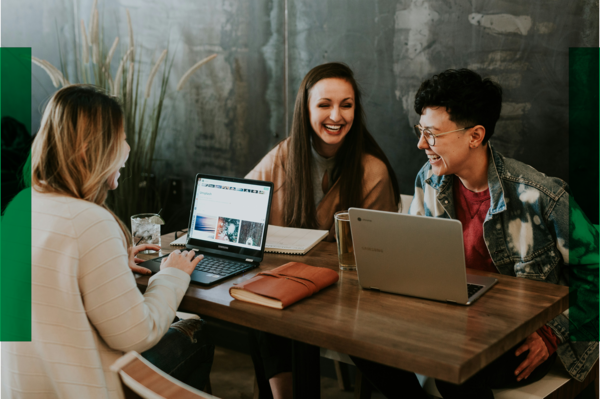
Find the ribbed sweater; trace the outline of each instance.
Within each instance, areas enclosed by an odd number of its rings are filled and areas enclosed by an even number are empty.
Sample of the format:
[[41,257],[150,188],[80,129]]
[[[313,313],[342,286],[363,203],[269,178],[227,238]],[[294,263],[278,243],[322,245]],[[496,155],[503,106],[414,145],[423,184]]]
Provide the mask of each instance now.
[[[269,224],[279,226],[286,226],[284,218],[286,191],[286,167],[289,137],[270,151],[246,176],[247,179],[269,181],[274,183],[273,197],[270,212]],[[370,154],[363,154],[362,159],[364,173],[362,178],[363,190],[363,198],[360,208],[397,212],[399,198],[395,198],[393,187],[387,168],[384,162]],[[329,234],[324,240],[329,241],[335,241],[334,213],[341,210],[340,195],[341,184],[339,178],[334,182],[329,182],[329,189],[319,202],[316,208],[316,216],[318,229],[329,230]],[[321,187],[323,174],[321,174],[319,185]]]
[[[108,370],[110,365],[127,351],[143,352],[156,344],[167,331],[189,284],[190,278],[185,272],[169,267],[151,278],[145,294],[141,294],[136,285],[135,277],[129,267],[124,237],[116,221],[109,212],[94,203],[65,196],[32,192],[32,342],[6,342],[2,344],[2,399],[17,398],[119,398],[123,397],[118,378]],[[11,214],[10,205],[4,218],[19,217]]]

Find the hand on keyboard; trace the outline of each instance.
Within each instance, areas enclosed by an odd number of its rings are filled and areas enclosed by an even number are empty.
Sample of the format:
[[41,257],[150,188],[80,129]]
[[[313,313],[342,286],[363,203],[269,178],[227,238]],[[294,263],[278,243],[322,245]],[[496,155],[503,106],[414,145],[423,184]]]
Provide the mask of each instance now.
[[205,272],[213,275],[220,276],[227,276],[236,274],[249,268],[249,264],[241,262],[231,261],[221,258],[215,258],[208,256],[196,266],[196,270]]
[[173,267],[181,270],[185,272],[190,276],[194,270],[199,262],[205,257],[200,254],[196,256],[196,252],[184,250],[183,252],[179,250],[175,250],[167,257],[162,260],[160,268],[162,270],[169,267]]

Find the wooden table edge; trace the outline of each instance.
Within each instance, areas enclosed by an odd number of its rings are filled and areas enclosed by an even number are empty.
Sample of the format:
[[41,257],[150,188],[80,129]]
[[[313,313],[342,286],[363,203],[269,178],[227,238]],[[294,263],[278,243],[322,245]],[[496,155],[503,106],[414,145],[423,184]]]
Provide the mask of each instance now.
[[[393,367],[405,370],[409,369],[415,373],[427,375],[421,365],[423,359],[408,352],[398,351],[402,355],[396,355],[392,358],[378,359],[369,358],[374,344],[369,344],[370,349],[366,348],[362,342],[332,334],[327,332],[320,331],[321,338],[317,339],[312,338],[313,330],[302,326],[293,325],[281,320],[276,323],[274,328],[262,329],[264,315],[248,314],[245,310],[245,306],[261,306],[239,302],[244,307],[238,308],[208,302],[198,298],[184,297],[178,310],[184,312],[197,313],[192,302],[197,301],[209,304],[200,315],[212,317],[246,327],[267,332],[294,340],[359,357]],[[481,369],[475,359],[459,365],[452,363],[444,363],[439,372],[428,376],[456,384],[463,383]],[[500,346],[502,354],[513,347],[505,342],[521,341],[540,327],[532,319],[524,328],[512,331],[498,342],[486,349],[481,355],[485,357],[487,352],[494,352]],[[552,319],[568,308],[568,297],[562,297],[545,310],[544,323]],[[147,286],[147,276],[139,276],[138,287],[143,293]],[[552,309],[558,305],[560,311],[556,315]],[[323,341],[327,341],[329,345],[323,345]],[[353,349],[351,351],[345,350],[349,347]],[[489,363],[499,356],[495,356]],[[379,348],[386,349],[383,345]],[[244,317],[239,316],[244,313]]]
[[[261,321],[265,316],[245,313],[245,306],[261,306],[240,302],[244,305],[240,308],[227,306],[197,298],[184,296],[178,311],[196,313],[197,306],[191,305],[195,300],[208,305],[200,315],[204,316],[213,317],[242,326],[268,332],[308,344],[317,346],[373,361],[389,366],[411,371],[456,384],[460,384],[464,382],[485,366],[481,367],[477,364],[477,359],[473,359],[460,365],[453,363],[444,363],[437,373],[425,373],[420,364],[424,361],[408,352],[401,356],[397,355],[390,359],[376,359],[370,358],[371,349],[366,349],[363,344],[359,341],[320,331],[319,335],[328,339],[313,339],[314,330],[296,325],[292,325],[280,320],[275,324],[275,328],[263,329]],[[502,354],[514,346],[505,342],[514,341],[520,342],[539,328],[538,321],[530,320],[525,327],[513,331],[497,342],[482,352],[482,356],[489,352],[495,352],[499,346]],[[556,301],[540,313],[544,313],[544,324],[568,309],[568,295],[561,297],[557,296]],[[162,252],[170,252],[182,247],[170,247],[169,243],[173,240],[174,232],[162,236]],[[145,292],[149,276],[136,275],[136,282],[141,292]],[[499,355],[491,359],[487,364],[491,364]],[[494,274],[476,271],[475,274]],[[323,341],[328,341],[328,346],[322,345]],[[346,350],[347,346],[353,349],[350,351]],[[370,343],[369,347],[373,348],[374,344]],[[386,349],[383,345],[379,347]],[[244,317],[239,316],[244,313]],[[558,311],[554,308],[558,307]]]

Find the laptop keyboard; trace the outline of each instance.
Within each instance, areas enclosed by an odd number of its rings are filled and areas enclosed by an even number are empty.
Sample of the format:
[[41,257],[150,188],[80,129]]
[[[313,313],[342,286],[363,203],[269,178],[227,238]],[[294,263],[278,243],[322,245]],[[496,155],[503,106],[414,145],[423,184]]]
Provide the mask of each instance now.
[[[205,255],[204,259],[199,262],[195,269],[196,271],[200,271],[223,277],[233,275],[248,269],[252,266],[250,263],[231,261],[226,259],[207,256]],[[162,259],[168,257],[167,255],[152,259],[154,261],[160,263]],[[194,257],[198,255],[198,252]]]
[[472,284],[467,283],[468,293],[468,298],[470,298],[484,287],[485,286],[480,285]]
[[195,270],[204,272],[220,276],[227,276],[235,274],[248,268],[252,265],[248,263],[236,262],[221,258],[210,257],[205,255],[204,259],[197,264]]

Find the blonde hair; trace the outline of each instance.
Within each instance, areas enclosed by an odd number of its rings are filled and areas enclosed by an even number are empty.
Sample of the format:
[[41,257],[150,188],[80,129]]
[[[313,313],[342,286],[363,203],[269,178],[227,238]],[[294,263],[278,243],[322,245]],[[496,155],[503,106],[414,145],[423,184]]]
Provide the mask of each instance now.
[[110,188],[108,180],[121,167],[122,155],[123,110],[116,99],[105,94],[99,88],[89,85],[71,85],[61,89],[54,94],[45,108],[40,129],[33,142],[31,154],[32,186],[36,191],[46,193],[57,193],[92,202],[103,207],[111,213],[119,225],[126,239],[127,247],[132,247],[131,234],[123,222],[104,204]]

